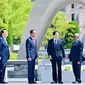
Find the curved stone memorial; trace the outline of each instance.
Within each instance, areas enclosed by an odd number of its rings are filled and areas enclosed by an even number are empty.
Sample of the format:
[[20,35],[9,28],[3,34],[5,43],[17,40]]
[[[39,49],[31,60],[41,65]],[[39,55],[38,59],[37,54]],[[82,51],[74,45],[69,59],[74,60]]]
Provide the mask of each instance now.
[[[29,35],[29,31],[32,29],[35,29],[37,32],[37,36],[36,37],[38,41],[38,47],[39,47],[43,39],[44,35],[45,35],[48,28],[52,20],[55,15],[60,9],[68,4],[76,3],[81,4],[85,6],[85,0],[36,0],[34,6],[30,15],[29,21],[27,23],[26,28],[23,35],[21,43],[20,48],[18,55],[18,59],[26,59],[25,46],[25,42]],[[83,39],[83,37],[84,33],[82,33],[81,39]]]

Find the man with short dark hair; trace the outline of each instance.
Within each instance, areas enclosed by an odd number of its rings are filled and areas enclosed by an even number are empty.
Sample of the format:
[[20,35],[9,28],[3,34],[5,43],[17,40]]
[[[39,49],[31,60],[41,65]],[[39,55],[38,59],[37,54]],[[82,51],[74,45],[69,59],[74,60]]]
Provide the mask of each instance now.
[[37,83],[34,81],[34,77],[35,65],[35,60],[36,60],[38,56],[37,43],[36,38],[35,40],[36,32],[33,28],[31,31],[30,29],[30,36],[26,41],[26,56],[28,63],[28,83],[30,84]]
[[10,55],[9,50],[9,49],[6,39],[8,35],[8,33],[6,29],[2,29],[1,31],[0,42],[0,83],[6,83],[8,82],[4,82],[4,78],[5,72],[7,61],[8,60]]
[[[62,64],[62,58],[65,58],[65,54],[63,46],[63,43],[61,39],[59,39],[59,35],[58,31],[54,31],[53,34],[53,39],[50,39],[48,42],[47,52],[49,57],[50,57],[50,60],[52,64],[52,68],[53,82],[51,83],[58,83],[62,84],[63,83],[62,80],[62,66],[61,68]],[[58,66],[58,75],[57,77],[56,67],[56,63]]]

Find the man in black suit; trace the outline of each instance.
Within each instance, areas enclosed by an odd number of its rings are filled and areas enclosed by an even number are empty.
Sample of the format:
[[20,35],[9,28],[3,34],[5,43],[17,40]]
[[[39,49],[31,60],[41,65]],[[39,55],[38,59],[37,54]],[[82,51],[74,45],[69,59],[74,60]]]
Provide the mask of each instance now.
[[72,60],[72,66],[75,78],[75,82],[72,83],[81,83],[81,64],[83,60],[82,54],[83,52],[83,44],[79,39],[79,34],[77,33],[75,33],[74,36],[75,41],[73,42],[69,56],[70,60],[71,62]]
[[9,50],[9,49],[6,39],[8,35],[8,33],[6,29],[2,29],[4,30],[1,30],[0,43],[0,83],[7,83],[5,82],[4,82],[4,78],[5,72],[7,61],[8,60],[10,55]]
[[[53,39],[51,39],[48,41],[48,45],[47,50],[48,55],[50,58],[52,65],[52,71],[53,79],[53,83],[62,83],[60,84],[64,83],[62,81],[62,58],[65,58],[65,54],[63,46],[63,43],[61,39],[59,39],[59,35],[58,31],[54,31],[53,34]],[[57,77],[56,67],[56,63],[58,66],[58,75]]]
[[26,56],[28,63],[28,83],[32,84],[37,82],[34,81],[34,77],[35,65],[35,60],[37,59],[38,55],[37,42],[35,38],[36,34],[36,31],[34,30],[30,30],[30,36],[26,41]]

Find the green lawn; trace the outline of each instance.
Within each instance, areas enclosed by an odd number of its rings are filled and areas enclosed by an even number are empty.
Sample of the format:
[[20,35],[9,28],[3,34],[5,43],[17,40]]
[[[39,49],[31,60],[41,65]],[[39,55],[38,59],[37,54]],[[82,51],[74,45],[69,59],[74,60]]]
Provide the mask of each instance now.
[[[16,60],[17,58],[18,53],[15,53],[11,52],[10,55],[10,60]],[[38,56],[38,58],[40,61],[43,57],[42,56]],[[45,59],[48,60],[50,58],[47,56],[45,56]]]
[[17,59],[17,55],[19,54],[11,52],[10,55],[10,60],[16,60]]

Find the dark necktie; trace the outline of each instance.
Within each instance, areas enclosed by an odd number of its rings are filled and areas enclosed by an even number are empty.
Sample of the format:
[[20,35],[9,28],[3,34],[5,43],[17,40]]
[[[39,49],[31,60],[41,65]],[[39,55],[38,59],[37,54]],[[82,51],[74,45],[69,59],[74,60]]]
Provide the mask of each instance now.
[[57,40],[55,40],[55,44],[57,44]]

